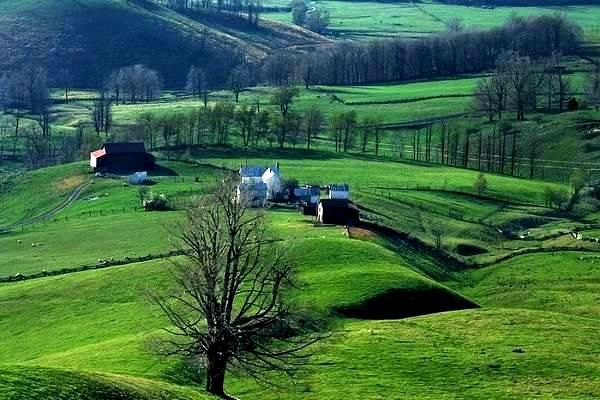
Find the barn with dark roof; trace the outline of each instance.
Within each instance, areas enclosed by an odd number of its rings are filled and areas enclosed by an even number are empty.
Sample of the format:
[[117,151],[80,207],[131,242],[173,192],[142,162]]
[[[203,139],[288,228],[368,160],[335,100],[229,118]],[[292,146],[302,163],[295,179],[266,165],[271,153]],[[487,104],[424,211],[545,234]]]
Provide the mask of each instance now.
[[107,143],[100,149],[90,153],[90,167],[97,171],[141,171],[153,168],[155,161],[153,156],[145,151],[144,143],[140,142],[132,143]]
[[346,199],[321,199],[317,208],[317,221],[323,224],[348,225],[358,224],[360,217],[360,210],[354,203]]

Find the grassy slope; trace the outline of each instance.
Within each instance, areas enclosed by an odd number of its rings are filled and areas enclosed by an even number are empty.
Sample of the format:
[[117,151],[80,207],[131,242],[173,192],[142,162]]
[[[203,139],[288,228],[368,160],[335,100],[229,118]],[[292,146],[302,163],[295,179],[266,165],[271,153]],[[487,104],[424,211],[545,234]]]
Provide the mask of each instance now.
[[[518,310],[488,310],[453,312],[396,321],[377,321],[339,320],[333,324],[333,336],[319,345],[309,366],[301,375],[299,383],[274,392],[267,391],[244,378],[232,376],[227,385],[232,392],[245,398],[323,399],[350,398],[375,398],[392,394],[398,398],[425,398],[451,399],[460,394],[469,398],[491,397],[496,399],[556,397],[578,399],[591,398],[600,391],[598,377],[598,337],[594,334],[600,327],[599,321],[552,313]],[[130,381],[132,376],[186,383],[176,363],[155,358],[148,353],[148,341],[162,324],[143,299],[142,289],[150,285],[155,289],[165,288],[166,284],[160,263],[148,263],[0,287],[0,305],[9,313],[2,316],[2,329],[8,339],[0,345],[4,362],[47,367],[69,368],[126,375],[118,379]],[[355,273],[346,276],[333,265],[334,274],[324,278],[323,264],[318,265],[303,257],[306,264],[300,266],[300,279],[308,285],[301,298],[315,306],[337,304],[348,298],[358,298],[363,286],[368,283],[374,291],[383,290],[382,282],[365,272],[373,270],[358,250],[352,262],[356,265]],[[321,249],[310,247],[298,250],[303,253],[324,254],[323,260],[331,259],[325,249],[350,256],[356,248],[356,242],[349,248],[337,247],[334,242],[326,241]],[[362,251],[382,268],[390,253],[384,252],[379,254],[367,245]],[[406,285],[411,277],[394,266],[400,275],[394,275],[401,285]],[[392,275],[381,281],[388,286]],[[0,369],[12,371],[15,367],[5,366]],[[14,384],[9,380],[7,386],[14,390]],[[152,381],[144,381],[157,391]],[[30,388],[20,388],[26,394]],[[330,280],[339,282],[332,287]]]
[[[410,398],[453,398],[459,393],[475,398],[548,397],[589,398],[600,392],[595,361],[598,345],[592,333],[600,327],[596,319],[569,317],[557,313],[492,310],[447,313],[397,321],[371,322],[331,317],[334,310],[362,305],[384,293],[399,292],[420,296],[438,293],[450,300],[456,296],[444,287],[412,271],[420,269],[420,255],[401,258],[375,244],[346,239],[341,228],[314,228],[295,212],[274,209],[267,214],[273,234],[293,239],[292,258],[297,266],[299,289],[292,297],[299,308],[325,316],[334,335],[321,345],[312,364],[301,377],[299,384],[278,393],[267,392],[246,379],[234,376],[228,383],[233,392],[247,398],[340,398],[361,398],[388,395]],[[143,381],[146,389],[124,394],[124,399],[153,399],[157,392],[176,390],[161,381],[188,385],[189,379],[174,360],[167,361],[154,357],[149,350],[150,341],[165,323],[145,300],[145,290],[169,290],[167,264],[163,260],[0,286],[0,330],[7,339],[0,342],[2,368],[11,379],[0,390],[16,390],[24,398],[31,393],[26,383],[29,375],[39,373],[34,367],[66,368],[108,374],[120,382],[142,382],[132,376],[159,381]],[[74,218],[47,224],[23,235],[47,234],[48,243],[39,250],[45,259],[65,257],[64,261],[81,262],[114,236],[113,248],[143,245],[145,251],[161,245],[162,234],[157,227],[159,219],[172,220],[171,214],[144,214],[126,213],[120,216]],[[316,169],[302,172],[323,175],[328,179],[341,178],[343,171],[362,179],[369,174],[396,179],[410,176],[435,181],[435,173],[423,177],[429,167],[376,161],[367,162],[367,158],[319,153],[320,157],[313,160],[290,157],[281,164],[286,174],[301,173],[309,162]],[[468,288],[475,276],[454,285],[485,304],[522,307],[518,301],[512,302],[506,285],[491,288],[497,297],[490,297],[484,286]],[[102,207],[134,203],[135,195],[118,183],[106,182],[92,189],[98,194],[109,190]],[[528,308],[555,311],[566,310],[547,302],[544,285],[530,285]],[[593,285],[570,302],[582,315],[595,316]],[[67,251],[70,242],[81,241],[86,227],[103,226],[85,252]],[[536,195],[536,186],[521,187],[518,180],[497,177],[518,199]],[[209,177],[196,167],[172,162],[167,165],[188,180],[194,176]],[[442,168],[449,176],[448,185],[466,185],[473,172]],[[56,394],[55,378],[63,372],[44,370],[44,390]],[[212,151],[210,158],[215,163],[237,163],[237,155]],[[564,282],[568,294],[580,289],[580,282],[591,269]],[[498,205],[475,202],[468,211],[483,216]],[[266,163],[282,157],[290,152],[274,152],[261,155]],[[61,396],[70,400],[73,392],[71,384],[60,388]],[[81,201],[71,211],[72,215],[94,205]],[[40,253],[27,255],[29,265],[38,266]],[[191,183],[159,182],[157,187],[184,186]],[[572,268],[557,269],[555,276],[572,274]],[[92,388],[98,385],[97,376],[85,376]],[[470,202],[458,196],[451,199],[457,205]],[[8,237],[5,243],[14,246],[15,237]],[[27,369],[16,368],[10,364],[26,365]],[[113,390],[123,390],[103,381]],[[10,247],[6,254],[16,258]],[[143,235],[144,241],[131,239]]]
[[[283,175],[288,178],[292,177],[297,179],[302,183],[315,183],[328,184],[338,182],[347,182],[353,186],[353,190],[358,191],[359,187],[364,190],[375,187],[383,189],[413,187],[420,185],[472,192],[473,183],[478,175],[477,171],[454,168],[443,166],[397,161],[387,158],[338,153],[327,151],[314,151],[310,153],[300,150],[287,149],[289,150],[248,150],[248,164],[269,165],[276,161],[280,162]],[[532,181],[491,174],[487,177],[489,195],[501,198],[505,197],[513,201],[534,202],[543,202],[543,191],[548,186],[557,188],[565,186],[541,181]],[[193,156],[205,162],[209,162],[215,165],[236,168],[245,162],[243,154],[233,149],[211,149],[194,153]]]
[[[144,292],[149,288],[160,292],[168,290],[169,284],[168,262],[162,261],[144,263],[8,285],[0,286],[0,326],[7,339],[0,344],[3,363],[22,363],[156,377],[164,377],[172,363],[161,362],[149,354],[144,346],[156,330],[164,326],[164,320],[157,317],[157,309],[147,304]],[[341,232],[335,230],[330,239],[296,239],[290,257],[297,265],[298,286],[303,289],[293,296],[298,307],[325,315],[340,306],[358,305],[378,294],[392,289],[417,293],[423,288],[432,289],[452,298],[452,292],[410,270],[393,253],[373,244],[340,238]]]
[[183,400],[191,399],[210,398],[195,391],[158,382],[136,378],[111,375],[105,375],[75,371],[67,371],[47,368],[14,366],[0,366],[0,398],[14,400],[28,400],[34,398],[73,400],[156,400],[170,398],[175,398]]
[[81,163],[76,163],[47,168],[31,172],[21,173],[9,179],[3,190],[0,189],[0,201],[2,205],[0,209],[0,226],[5,226],[27,218],[36,216],[54,208],[78,186],[90,180],[84,173],[86,167]]
[[278,393],[258,391],[245,381],[235,386],[242,397],[276,399],[375,399],[391,397],[401,399],[479,399],[488,398],[500,400],[520,398],[535,399],[559,398],[564,399],[593,399],[600,391],[598,356],[598,336],[595,331],[600,325],[598,321],[549,313],[518,310],[485,310],[452,312],[397,321],[345,321],[338,331],[317,352],[315,364],[299,386]]
[[[445,30],[445,23],[456,17],[463,19],[465,26],[477,28],[488,28],[500,25],[506,21],[511,15],[528,16],[560,12],[581,24],[585,32],[586,39],[596,42],[600,42],[600,26],[598,19],[600,12],[600,6],[588,5],[564,7],[497,7],[493,9],[484,9],[477,7],[467,7],[442,4],[432,1],[428,1],[414,5],[403,2],[397,3],[362,1],[315,1],[317,6],[328,9],[331,14],[331,34],[342,38],[363,39],[385,36],[394,36],[417,37]],[[264,17],[284,22],[291,23],[291,13],[267,13]],[[266,4],[288,5],[290,1],[282,0],[268,0]]]
[[551,254],[537,254],[518,257],[483,269],[466,272],[461,277],[461,292],[489,307],[500,307],[523,308],[547,310],[586,317],[600,318],[600,261],[594,254],[578,253],[555,253]]

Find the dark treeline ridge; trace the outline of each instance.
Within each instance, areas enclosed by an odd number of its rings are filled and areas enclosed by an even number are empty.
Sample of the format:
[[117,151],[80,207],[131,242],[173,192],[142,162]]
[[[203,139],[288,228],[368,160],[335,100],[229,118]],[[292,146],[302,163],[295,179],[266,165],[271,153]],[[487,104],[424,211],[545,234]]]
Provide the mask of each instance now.
[[345,42],[319,49],[312,53],[295,58],[284,53],[274,54],[262,64],[262,80],[276,86],[302,82],[307,86],[314,84],[345,85],[412,80],[481,72],[495,67],[498,56],[509,50],[534,59],[545,58],[556,52],[566,55],[574,54],[578,51],[582,38],[582,28],[558,14],[550,16],[540,16],[527,18],[513,17],[501,27],[480,31],[459,29],[442,33],[418,40],[402,38],[376,40],[364,43]]

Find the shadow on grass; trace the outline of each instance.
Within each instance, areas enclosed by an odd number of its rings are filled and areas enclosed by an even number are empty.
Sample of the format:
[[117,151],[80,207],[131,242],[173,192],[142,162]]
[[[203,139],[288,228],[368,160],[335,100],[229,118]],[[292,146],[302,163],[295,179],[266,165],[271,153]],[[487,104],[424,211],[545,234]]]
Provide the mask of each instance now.
[[442,288],[433,287],[424,289],[392,289],[377,295],[355,305],[340,307],[335,310],[346,317],[353,318],[378,320],[385,319],[398,319],[441,312],[478,308],[480,307],[471,301],[457,294]]

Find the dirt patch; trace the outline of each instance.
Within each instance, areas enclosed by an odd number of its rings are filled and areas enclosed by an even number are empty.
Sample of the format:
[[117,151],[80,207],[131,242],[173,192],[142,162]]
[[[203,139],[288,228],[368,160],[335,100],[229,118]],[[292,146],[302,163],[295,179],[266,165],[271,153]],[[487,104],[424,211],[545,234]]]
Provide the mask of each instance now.
[[377,235],[373,232],[367,229],[356,227],[350,227],[349,231],[350,233],[350,237],[354,239],[363,240],[371,240],[377,237]]
[[69,191],[74,189],[80,185],[84,183],[85,179],[83,175],[74,175],[76,176],[69,177],[59,181],[54,184],[54,187],[57,191],[62,192]]

